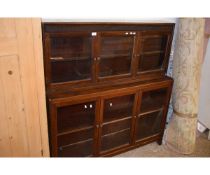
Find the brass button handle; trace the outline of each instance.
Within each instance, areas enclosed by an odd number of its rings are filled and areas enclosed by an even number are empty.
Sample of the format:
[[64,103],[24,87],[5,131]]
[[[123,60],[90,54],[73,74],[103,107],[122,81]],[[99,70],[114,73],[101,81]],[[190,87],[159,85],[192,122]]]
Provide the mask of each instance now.
[[100,61],[101,58],[100,57],[96,57],[95,56],[94,61]]

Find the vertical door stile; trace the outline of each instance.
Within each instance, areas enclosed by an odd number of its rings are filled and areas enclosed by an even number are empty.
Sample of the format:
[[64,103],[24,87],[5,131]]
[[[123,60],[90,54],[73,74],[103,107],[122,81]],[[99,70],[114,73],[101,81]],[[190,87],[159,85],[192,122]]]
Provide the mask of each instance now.
[[43,45],[42,34],[41,23],[41,19],[33,19],[32,22],[34,38],[34,53],[35,61],[34,59],[36,70],[36,74],[37,84],[39,84],[39,86],[37,86],[37,95],[39,106],[39,112],[40,116],[39,116],[41,136],[41,142],[42,146],[41,155],[44,157],[49,157],[49,144],[48,129],[47,118],[46,99],[45,85],[44,74],[43,55]]
[[92,82],[95,83],[97,81],[96,76],[96,60],[95,60],[97,52],[97,36],[98,35],[94,36],[91,34],[94,32],[90,33],[92,37],[92,43],[91,41],[92,47],[91,46],[92,50],[92,59],[91,57],[92,61]]
[[166,121],[168,110],[169,105],[170,101],[170,97],[172,89],[172,85],[170,85],[167,89],[167,93],[165,101],[163,108],[163,118],[161,122],[161,135],[165,134],[164,133],[164,129]]
[[133,109],[133,113],[131,127],[131,136],[130,143],[133,145],[135,141],[134,137],[135,131],[135,126],[137,115],[137,111],[138,107],[137,109],[139,98],[139,93],[138,90],[135,94],[134,102]]
[[51,137],[52,145],[51,143],[52,149],[52,155],[53,157],[57,157],[58,156],[58,152],[57,148],[58,150],[57,137],[58,132],[57,129],[57,108],[55,104],[54,106],[54,104],[50,102],[50,115],[52,116],[51,119],[50,124],[51,122]]
[[172,34],[171,36],[168,32],[167,34],[167,43],[165,48],[164,61],[161,69],[166,72],[167,70],[167,65],[169,61],[169,59],[166,59],[169,57],[170,59],[170,51],[171,49],[172,37],[173,39]]
[[136,111],[134,123],[135,128],[134,126],[133,142],[134,145],[136,142],[136,133],[137,135],[136,131],[137,133],[138,122],[137,124],[139,116],[137,115],[140,113],[140,109],[142,98],[142,93],[144,93],[140,90],[137,94],[138,98],[137,97]]
[[143,43],[142,45],[143,39],[143,37],[142,32],[138,32],[137,41],[136,49],[135,60],[136,60],[135,64],[136,62],[134,70],[135,71],[134,73],[135,77],[138,73],[138,65],[140,64],[141,60],[141,55],[142,49]]
[[101,144],[102,131],[103,119],[104,105],[104,99],[102,96],[100,99],[100,106],[99,117],[98,132],[98,150],[97,148],[98,154],[100,154]]
[[95,130],[94,133],[95,131],[94,136],[94,145],[93,152],[93,156],[98,156],[99,149],[97,148],[99,148],[98,143],[99,145],[99,131],[100,119],[101,103],[100,97],[99,98],[98,97],[96,102],[95,117],[95,122],[94,126]]
[[98,82],[99,80],[99,70],[100,72],[99,67],[99,65],[100,59],[98,59],[100,56],[101,42],[101,33],[99,32],[96,33],[98,34],[94,37],[95,39],[94,43],[95,42],[94,60],[95,66],[95,81]]
[[137,70],[138,60],[137,58],[139,54],[140,37],[140,32],[136,32],[136,35],[134,37],[133,54],[132,59],[131,69],[131,73],[133,78],[136,76]]
[[50,46],[50,39],[49,34],[47,34],[44,39],[45,45],[44,43],[45,50],[44,54],[45,60],[44,58],[45,74],[46,74],[45,78],[45,82],[48,87],[49,85],[50,84],[52,80],[51,79],[51,73],[50,54],[51,50],[50,52],[51,49]]

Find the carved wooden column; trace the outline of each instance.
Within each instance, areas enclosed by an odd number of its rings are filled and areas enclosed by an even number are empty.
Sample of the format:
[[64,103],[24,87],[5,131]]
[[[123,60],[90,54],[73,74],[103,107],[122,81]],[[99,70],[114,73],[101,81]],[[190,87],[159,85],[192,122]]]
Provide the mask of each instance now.
[[203,50],[204,32],[204,19],[198,18],[182,18],[179,19],[176,45],[174,53],[174,59],[173,72],[174,84],[172,97],[173,109],[174,109],[172,118],[167,129],[166,134],[166,144],[170,147],[174,149],[178,152],[185,154],[189,154],[194,151],[196,135],[198,104],[199,87],[201,63]]

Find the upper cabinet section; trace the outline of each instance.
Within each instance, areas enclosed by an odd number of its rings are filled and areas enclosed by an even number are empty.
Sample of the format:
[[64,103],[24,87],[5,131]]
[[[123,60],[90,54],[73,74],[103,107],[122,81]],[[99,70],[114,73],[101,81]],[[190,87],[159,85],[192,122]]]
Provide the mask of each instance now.
[[45,64],[45,71],[46,83],[49,88],[58,87],[64,85],[84,86],[92,85],[96,86],[106,82],[109,83],[126,82],[126,83],[138,80],[150,80],[160,78],[164,76],[167,70],[168,63],[173,35],[174,24],[148,24],[126,23],[43,23],[43,36]]

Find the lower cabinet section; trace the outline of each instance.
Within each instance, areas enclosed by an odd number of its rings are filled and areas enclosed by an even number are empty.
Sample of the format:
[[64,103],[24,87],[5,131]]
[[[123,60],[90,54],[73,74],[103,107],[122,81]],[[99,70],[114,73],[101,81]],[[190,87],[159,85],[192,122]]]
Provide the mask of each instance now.
[[79,95],[63,98],[55,98],[49,100],[49,111],[51,151],[51,155],[55,157],[77,157],[100,156],[108,156],[113,155],[152,141],[156,141],[161,142],[165,126],[166,118],[172,87],[172,79],[169,78],[155,83],[141,84],[137,85],[115,90],[98,91],[97,93]]

